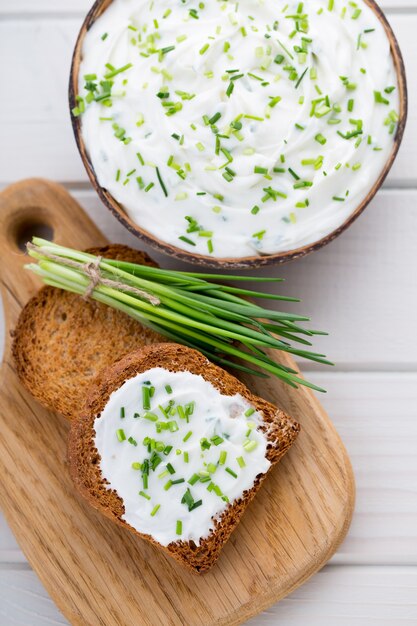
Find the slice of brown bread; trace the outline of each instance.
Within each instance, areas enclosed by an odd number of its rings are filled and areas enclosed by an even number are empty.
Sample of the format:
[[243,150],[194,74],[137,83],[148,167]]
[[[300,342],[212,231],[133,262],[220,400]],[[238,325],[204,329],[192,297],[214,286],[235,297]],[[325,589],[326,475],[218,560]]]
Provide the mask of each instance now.
[[[83,300],[80,296],[51,287],[43,287],[23,308],[14,332],[13,353],[19,377],[30,392],[42,405],[59,412],[69,419],[78,413],[85,400],[87,389],[98,372],[126,354],[143,346],[161,341],[161,337],[157,333],[145,328],[126,314],[91,300]],[[147,254],[122,245],[115,244],[87,250],[92,253],[105,257],[153,266],[158,266]]]
[[[196,573],[202,573],[208,570],[216,561],[222,548],[239,522],[242,515],[268,473],[292,445],[300,429],[298,423],[267,401],[254,395],[237,379],[209,361],[199,352],[178,344],[166,343],[147,347],[127,355],[100,373],[91,386],[85,407],[78,418],[72,422],[69,443],[69,458],[71,475],[79,490],[92,506],[117,523],[158,546]],[[197,545],[193,542],[180,541],[172,542],[166,547],[162,546],[150,536],[139,533],[121,518],[124,512],[123,502],[116,491],[108,489],[100,469],[100,456],[94,444],[94,420],[102,412],[112,392],[116,390],[128,379],[154,367],[162,367],[172,372],[185,371],[202,376],[224,395],[240,394],[263,414],[264,423],[261,427],[268,439],[267,456],[272,465],[266,474],[258,475],[252,488],[244,492],[243,497],[230,504],[215,524],[214,531]]]

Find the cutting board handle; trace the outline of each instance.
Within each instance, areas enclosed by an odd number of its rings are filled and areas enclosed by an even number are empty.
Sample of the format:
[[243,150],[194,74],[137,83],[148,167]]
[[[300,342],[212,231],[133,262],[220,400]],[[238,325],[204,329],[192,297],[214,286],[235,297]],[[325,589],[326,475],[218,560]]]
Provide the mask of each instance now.
[[104,237],[80,206],[60,185],[43,179],[33,179],[22,180],[6,188],[0,195],[0,276],[7,331],[14,327],[21,308],[42,284],[39,278],[23,268],[29,262],[25,251],[25,244],[35,235],[41,236],[66,246],[80,248],[88,247],[93,240],[99,245],[105,245],[106,241]]

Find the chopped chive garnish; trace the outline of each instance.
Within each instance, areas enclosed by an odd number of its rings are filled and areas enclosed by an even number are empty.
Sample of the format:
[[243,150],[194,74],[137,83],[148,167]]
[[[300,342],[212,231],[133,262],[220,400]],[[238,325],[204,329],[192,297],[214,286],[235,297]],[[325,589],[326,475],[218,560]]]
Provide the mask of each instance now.
[[321,133],[320,133],[315,136],[315,140],[320,144],[322,145],[326,144],[327,140]]
[[183,441],[184,442],[186,442],[192,435],[192,431],[190,431],[184,436]]
[[173,468],[172,464],[168,463],[166,467],[166,468],[170,474],[174,474],[175,473],[175,469]]
[[182,533],[182,522],[181,520],[177,520],[176,525],[176,533],[177,535],[181,535]]
[[198,474],[193,474],[189,480],[188,481],[189,484],[193,485],[200,480],[200,478]]
[[[123,72],[124,72],[132,67],[132,63],[129,63],[118,69],[113,69],[109,72],[104,75],[104,78],[109,79]],[[110,64],[106,64],[107,67]]]
[[141,470],[142,466],[143,465],[139,462],[132,462],[131,467],[135,470]]
[[380,91],[374,91],[374,99],[376,103],[378,103],[382,104],[389,105],[389,100],[383,97]]
[[124,430],[122,429],[118,429],[116,432],[117,437],[120,443],[121,442],[125,440],[126,440],[126,436]]
[[143,497],[148,500],[152,499],[150,497],[150,496],[143,491],[139,491],[139,495]]
[[151,408],[150,399],[150,394],[149,387],[145,386],[142,386],[142,405],[144,410],[148,410]]
[[257,446],[258,445],[256,441],[254,440],[247,440],[243,445],[245,451],[250,452],[254,450]]
[[227,472],[232,476],[235,478],[237,478],[237,475],[231,468],[227,467],[225,469],[226,473]]
[[220,452],[219,463],[220,465],[224,465],[225,462],[227,457],[227,451],[224,451],[224,450]]
[[242,456],[238,457],[236,458],[238,459],[236,459],[240,467],[242,468],[246,466],[246,464]]
[[184,478],[179,478],[181,479],[177,479],[172,481],[172,485],[180,484],[186,481],[185,480]]
[[172,394],[172,387],[169,385],[165,385],[165,389],[168,394]]
[[159,510],[161,505],[160,504],[156,504],[158,505],[155,505],[151,512],[151,516],[155,516],[158,511]]
[[163,181],[158,167],[156,167],[156,172],[158,180],[165,196],[168,197],[168,193],[164,183]]
[[190,239],[184,236],[180,236],[179,239],[190,245],[195,246],[197,244]]
[[172,480],[168,480],[166,484],[164,486],[164,490],[167,491],[170,489],[173,483]]
[[128,442],[132,445],[136,446],[138,445],[136,440],[132,437],[131,436],[128,438]]
[[255,409],[252,407],[251,407],[245,411],[245,416],[248,417],[249,417],[255,413]]
[[120,410],[120,418],[125,418],[125,407],[121,407]]
[[155,414],[150,412],[146,412],[145,414],[144,412],[143,418],[148,420],[154,422],[158,421],[158,416]]
[[175,49],[175,47],[174,45],[170,45],[172,46],[165,47],[160,50],[160,53],[163,55],[167,54]]

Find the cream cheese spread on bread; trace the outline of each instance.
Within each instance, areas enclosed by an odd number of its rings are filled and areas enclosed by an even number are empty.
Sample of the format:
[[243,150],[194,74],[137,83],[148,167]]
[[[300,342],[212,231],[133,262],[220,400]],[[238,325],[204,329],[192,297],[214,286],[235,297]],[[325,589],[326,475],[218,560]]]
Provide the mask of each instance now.
[[307,0],[303,2],[282,0],[201,1],[187,0],[114,0],[85,35],[79,79],[79,100],[74,114],[81,115],[81,134],[100,185],[109,191],[138,225],[162,241],[196,254],[235,258],[293,250],[321,239],[344,223],[365,198],[378,179],[390,155],[397,126],[399,105],[398,85],[388,37],[379,19],[364,0]]
[[271,465],[266,456],[268,441],[260,426],[264,424],[262,414],[256,411],[247,400],[238,394],[231,396],[224,395],[203,377],[186,371],[172,372],[157,366],[129,379],[111,394],[104,409],[94,422],[95,444],[100,456],[100,469],[109,489],[114,489],[122,500],[125,509],[122,518],[140,533],[151,535],[156,541],[165,546],[178,540],[193,541],[198,545],[215,528],[215,522],[226,508],[253,486],[258,476],[266,473]]

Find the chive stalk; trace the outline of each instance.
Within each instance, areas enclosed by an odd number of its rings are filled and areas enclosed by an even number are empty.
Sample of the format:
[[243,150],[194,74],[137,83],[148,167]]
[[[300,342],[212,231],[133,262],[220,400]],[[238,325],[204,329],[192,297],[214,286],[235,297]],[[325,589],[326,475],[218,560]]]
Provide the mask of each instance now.
[[[216,274],[185,272],[149,267],[116,260],[100,259],[94,255],[63,247],[39,238],[34,238],[28,249],[29,255],[38,262],[26,267],[39,275],[46,284],[82,295],[86,293],[91,282],[87,267],[93,262],[107,284],[97,283],[91,294],[93,299],[126,313],[143,325],[178,343],[197,349],[214,362],[260,376],[271,374],[293,386],[304,385],[320,391],[324,390],[300,377],[296,371],[274,360],[272,352],[265,352],[266,349],[284,352],[319,363],[330,364],[324,355],[295,345],[322,333],[308,330],[302,323],[310,320],[305,316],[270,309],[246,300],[245,296],[275,300],[295,300],[280,295],[270,294],[223,283],[224,277]],[[157,421],[151,412],[151,396],[149,387],[142,385],[143,417]],[[227,276],[227,281],[234,283],[244,280],[251,282],[279,282],[279,279],[268,279],[250,276]],[[169,428],[178,429],[175,420],[171,420]]]

